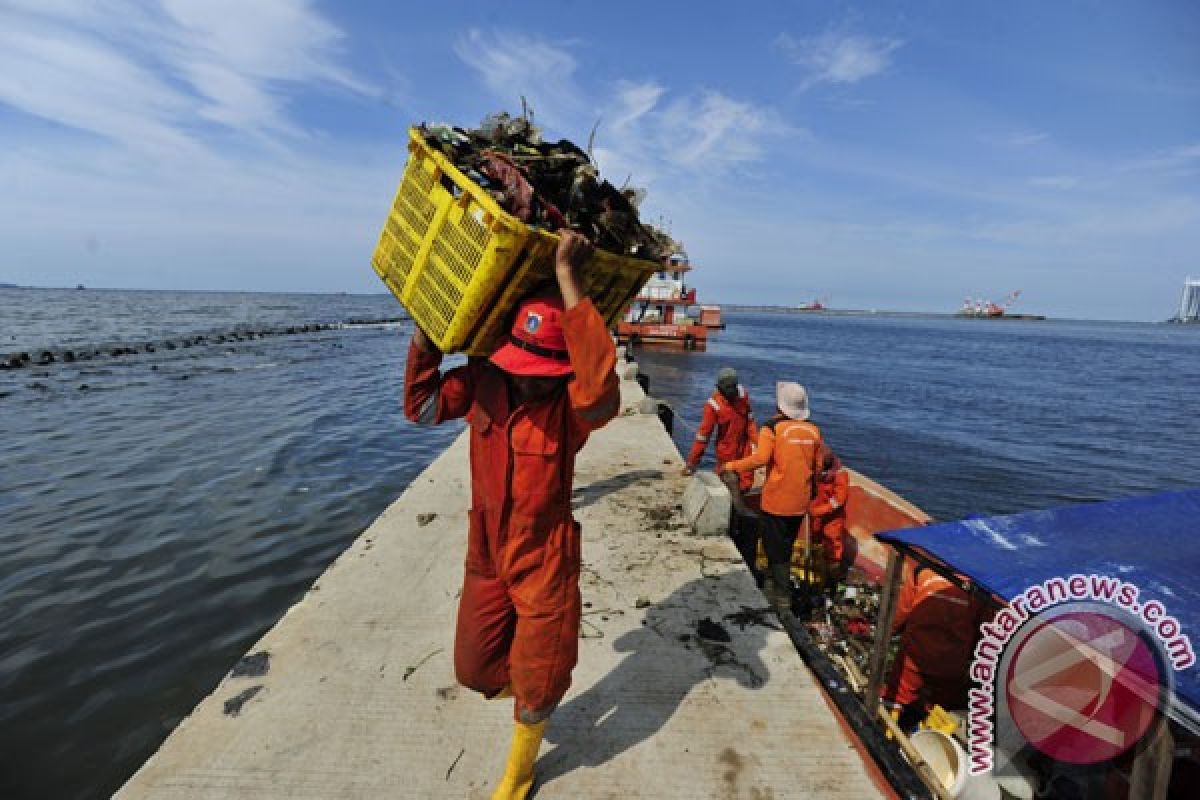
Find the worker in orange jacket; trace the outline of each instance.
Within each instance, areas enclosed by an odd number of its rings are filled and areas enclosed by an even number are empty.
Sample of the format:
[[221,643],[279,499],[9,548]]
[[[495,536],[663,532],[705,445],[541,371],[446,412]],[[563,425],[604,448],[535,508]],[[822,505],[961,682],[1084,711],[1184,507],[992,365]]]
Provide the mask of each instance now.
[[718,473],[741,472],[767,466],[768,470],[761,496],[760,534],[768,563],[766,590],[769,600],[778,607],[790,607],[792,591],[790,565],[797,532],[803,523],[814,493],[814,479],[820,468],[823,443],[820,431],[809,419],[810,413],[806,389],[798,383],[780,382],[777,386],[777,414],[760,428],[757,448],[751,456],[718,465]]
[[[716,430],[715,457],[718,464],[729,462],[750,455],[753,451],[753,443],[758,434],[747,390],[739,382],[735,369],[724,367],[718,373],[715,390],[705,404],[701,421],[683,471],[685,475],[692,475],[698,466],[712,434]],[[752,470],[739,473],[739,484],[742,492],[749,490],[754,484],[754,474]]]
[[892,630],[901,634],[900,648],[883,695],[884,699],[900,710],[901,726],[913,730],[935,703],[947,709],[964,708],[969,681],[968,673],[982,608],[965,591],[930,568],[918,566],[904,583],[898,598]]
[[466,416],[470,433],[471,505],[468,515],[468,540],[454,651],[457,680],[490,698],[514,696],[515,729],[507,768],[493,799],[524,798],[532,785],[534,764],[548,717],[566,692],[577,656],[580,621],[580,528],[570,512],[575,457],[590,434],[613,418],[619,409],[619,388],[615,370],[615,349],[602,317],[582,292],[576,272],[593,251],[584,237],[564,230],[555,255],[555,272],[561,296],[538,296],[521,303],[509,338],[487,359],[473,358],[465,365],[440,373],[442,355],[419,328],[415,333],[408,354],[404,402],[406,417],[415,422],[433,425]]
[[845,565],[841,563],[844,556],[843,538],[846,531],[846,504],[849,494],[849,474],[842,466],[840,460],[832,450],[826,448],[822,461],[822,468],[817,477],[814,496],[809,508],[810,532],[814,543],[820,541],[823,545],[826,557],[831,567],[839,573]]

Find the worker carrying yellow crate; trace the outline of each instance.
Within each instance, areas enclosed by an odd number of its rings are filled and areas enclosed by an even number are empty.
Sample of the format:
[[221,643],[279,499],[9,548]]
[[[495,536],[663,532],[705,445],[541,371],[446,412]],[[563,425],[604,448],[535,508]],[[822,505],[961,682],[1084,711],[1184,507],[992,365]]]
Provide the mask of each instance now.
[[[404,407],[413,422],[435,424],[466,417],[470,433],[472,495],[465,571],[455,639],[455,668],[458,681],[490,698],[513,696],[515,726],[508,766],[492,798],[514,800],[527,796],[546,720],[566,692],[577,657],[580,620],[580,528],[570,512],[575,458],[590,434],[616,416],[620,401],[613,342],[607,330],[674,247],[670,239],[639,223],[633,195],[600,181],[586,153],[566,141],[546,145],[526,118],[491,117],[478,132],[429,125],[410,130],[410,157],[373,257],[373,266],[413,318],[417,327],[407,355]],[[471,357],[465,366],[441,372],[442,353],[465,350]]]
[[406,416],[416,423],[435,424],[465,417],[469,423],[472,507],[468,514],[468,543],[455,640],[454,661],[458,681],[490,698],[513,696],[515,724],[509,762],[493,800],[518,800],[527,796],[533,781],[533,767],[548,718],[568,688],[577,657],[581,615],[581,531],[571,512],[575,456],[591,434],[618,414],[620,392],[615,371],[615,349],[604,322],[583,291],[579,270],[591,254],[591,245],[580,235],[566,230],[555,251],[554,267],[558,292],[523,299],[506,341],[487,359],[471,358],[466,365],[441,373],[442,353],[419,326],[408,352],[404,402]]

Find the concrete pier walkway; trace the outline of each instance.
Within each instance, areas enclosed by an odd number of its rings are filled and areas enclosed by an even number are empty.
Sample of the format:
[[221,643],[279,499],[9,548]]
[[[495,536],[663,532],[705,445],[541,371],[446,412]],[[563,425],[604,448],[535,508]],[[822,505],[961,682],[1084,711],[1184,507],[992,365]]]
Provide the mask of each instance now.
[[[677,509],[685,487],[679,453],[655,416],[635,413],[642,392],[634,381],[622,381],[623,415],[592,437],[578,459],[574,512],[583,525],[583,636],[573,687],[552,719],[539,759],[536,798],[555,798],[870,798],[882,793],[788,638],[778,627],[729,539],[693,537]],[[227,677],[116,796],[119,800],[226,798],[308,800],[342,798],[486,798],[503,768],[511,730],[511,700],[487,702],[456,685],[450,656],[465,544],[468,489],[467,441],[464,435],[422,474],[251,651],[270,653],[267,673]],[[729,643],[700,639],[696,627],[705,619],[728,632]],[[242,660],[252,674],[263,659]]]

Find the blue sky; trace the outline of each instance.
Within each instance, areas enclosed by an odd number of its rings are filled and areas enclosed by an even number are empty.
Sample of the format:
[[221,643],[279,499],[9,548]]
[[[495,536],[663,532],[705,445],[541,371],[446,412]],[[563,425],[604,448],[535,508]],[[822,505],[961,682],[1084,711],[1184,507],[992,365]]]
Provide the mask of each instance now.
[[1185,276],[1200,271],[1200,6],[1189,2],[677,3],[426,3],[194,0],[68,2],[64,0],[2,0],[0,9],[0,281],[40,285],[363,292],[381,289],[368,261],[405,158],[405,127],[421,119],[473,125],[487,112],[529,101],[548,134],[584,141],[597,119],[596,156],[604,176],[650,189],[643,216],[666,222],[692,255],[703,300],[792,304],[820,297],[837,307],[951,311],[967,296],[997,298],[1021,288],[1020,311],[1079,317],[1154,320],[1170,316]]

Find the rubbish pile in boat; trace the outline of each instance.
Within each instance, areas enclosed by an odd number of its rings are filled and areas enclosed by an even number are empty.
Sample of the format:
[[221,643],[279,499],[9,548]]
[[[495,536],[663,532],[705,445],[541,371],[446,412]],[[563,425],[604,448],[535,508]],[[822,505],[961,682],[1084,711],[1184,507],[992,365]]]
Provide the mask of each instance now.
[[601,178],[590,154],[567,139],[547,142],[527,111],[518,117],[501,111],[487,116],[476,130],[440,124],[422,124],[419,128],[427,144],[447,156],[455,166],[494,198],[507,211],[529,225],[552,232],[566,227],[583,233],[598,247],[617,254],[659,262],[676,249],[671,237],[641,222],[637,209],[646,191],[626,186],[619,188]]
[[808,620],[807,629],[817,647],[828,655],[842,656],[865,674],[875,633],[875,627],[880,605],[880,587],[869,581],[856,570],[852,570],[846,581],[837,587],[829,601],[822,607],[814,609]]

